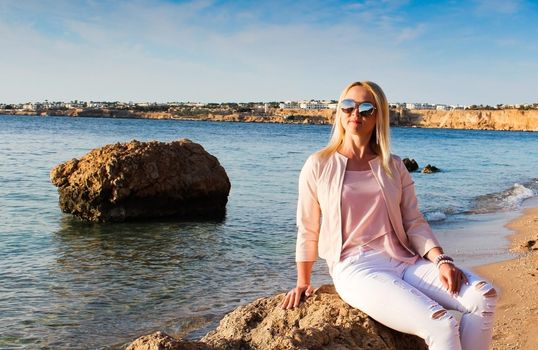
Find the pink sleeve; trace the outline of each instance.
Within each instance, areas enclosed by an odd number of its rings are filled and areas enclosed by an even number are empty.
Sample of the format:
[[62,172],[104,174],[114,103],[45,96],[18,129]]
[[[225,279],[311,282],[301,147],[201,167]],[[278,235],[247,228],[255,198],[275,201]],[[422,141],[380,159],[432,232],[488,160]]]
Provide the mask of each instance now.
[[298,230],[296,248],[296,262],[307,261],[316,261],[318,254],[318,241],[320,226],[320,216],[321,218],[320,208],[317,196],[317,188],[313,156],[310,156],[305,163],[301,171],[299,181],[297,215],[297,224]]
[[420,211],[418,205],[415,189],[414,182],[403,162],[399,158],[394,160],[397,164],[401,179],[402,185],[402,196],[400,204],[400,208],[402,215],[402,221],[405,231],[408,236],[412,246],[420,256],[425,256],[430,249],[440,246],[429,225]]

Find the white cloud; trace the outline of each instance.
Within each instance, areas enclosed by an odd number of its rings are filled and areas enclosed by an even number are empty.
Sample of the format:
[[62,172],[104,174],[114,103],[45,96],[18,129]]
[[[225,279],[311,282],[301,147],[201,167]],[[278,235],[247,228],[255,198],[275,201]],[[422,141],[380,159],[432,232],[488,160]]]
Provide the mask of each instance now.
[[[361,11],[330,9],[343,14],[331,23],[332,13],[323,15],[323,21],[316,21],[317,7],[296,21],[293,15],[288,21],[278,11],[283,8],[247,8],[211,7],[211,1],[199,1],[190,3],[118,2],[111,7],[102,2],[86,3],[83,9],[75,7],[67,0],[65,6],[52,10],[52,31],[43,28],[40,18],[48,18],[48,10],[38,2],[12,3],[5,13],[26,13],[28,18],[0,18],[0,76],[10,84],[0,85],[0,102],[14,102],[32,100],[69,100],[73,99],[161,101],[186,100],[219,101],[275,100],[313,98],[334,98],[346,83],[356,80],[373,80],[385,87],[391,99],[406,100],[405,95],[422,94],[420,99],[435,102],[462,103],[451,96],[477,96],[488,91],[487,87],[463,93],[458,89],[449,90],[457,83],[445,83],[472,73],[483,66],[483,62],[468,60],[466,51],[455,55],[453,42],[446,40],[438,47],[431,43],[435,25],[401,15],[398,9],[400,2],[377,2]],[[458,36],[457,45],[473,46],[477,39],[473,29],[469,43]],[[498,58],[491,57],[489,65],[493,71]],[[268,10],[273,10],[274,21],[266,18]],[[394,9],[383,11],[383,6]]]
[[[318,83],[321,95],[334,93],[333,89],[325,89],[326,81],[342,74],[344,80],[353,80],[368,77],[375,66],[389,57],[388,52],[369,35],[366,23],[362,30],[356,26],[338,25],[322,28],[307,24],[272,25],[268,23],[246,24],[243,30],[224,31],[212,30],[211,24],[203,20],[194,24],[187,23],[201,14],[196,13],[208,4],[204,2],[178,8],[174,5],[144,7],[127,4],[108,14],[99,7],[96,15],[90,14],[87,18],[69,15],[72,9],[68,9],[62,24],[69,35],[61,37],[51,36],[36,29],[11,24],[0,27],[10,32],[0,39],[2,47],[10,48],[11,55],[2,57],[4,74],[17,80],[13,72],[25,75],[24,80],[29,85],[22,89],[0,88],[0,98],[14,99],[19,95],[55,99],[85,98],[90,99],[149,99],[162,100],[185,99],[245,99],[250,95],[252,99],[281,98],[291,95],[309,97]],[[253,83],[260,86],[259,92],[251,88]],[[39,82],[52,82],[46,87]],[[350,67],[341,72],[341,67]],[[359,74],[350,74],[356,69]]]

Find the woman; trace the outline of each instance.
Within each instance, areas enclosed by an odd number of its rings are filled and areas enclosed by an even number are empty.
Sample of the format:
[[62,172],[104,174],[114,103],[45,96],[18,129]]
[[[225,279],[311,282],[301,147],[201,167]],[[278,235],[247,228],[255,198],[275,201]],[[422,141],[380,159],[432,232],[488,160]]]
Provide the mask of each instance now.
[[[497,298],[496,290],[488,283],[470,272],[459,269],[450,257],[444,253],[419,209],[412,179],[399,157],[390,154],[389,112],[388,103],[382,89],[374,83],[366,81],[352,83],[344,89],[340,97],[331,139],[327,147],[309,157],[300,173],[297,218],[298,232],[296,255],[298,277],[296,287],[286,294],[281,306],[286,309],[298,306],[302,295],[309,296],[313,291],[310,280],[312,267],[318,255],[326,260],[336,289],[341,298],[350,305],[361,310],[379,322],[398,331],[421,336],[432,350],[447,349],[486,350],[491,340],[494,308]],[[458,310],[463,314],[459,323],[446,309]]]

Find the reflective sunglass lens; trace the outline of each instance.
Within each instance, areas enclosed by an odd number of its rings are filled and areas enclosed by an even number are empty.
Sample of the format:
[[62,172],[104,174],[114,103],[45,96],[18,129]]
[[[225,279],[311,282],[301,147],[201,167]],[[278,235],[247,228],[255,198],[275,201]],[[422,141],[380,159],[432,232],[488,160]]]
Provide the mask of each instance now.
[[356,102],[350,99],[345,99],[340,102],[340,104],[341,110],[346,114],[351,114],[356,107]]
[[359,105],[358,110],[359,114],[362,116],[371,116],[373,115],[375,110],[374,106],[370,103],[363,103]]
[[346,99],[341,101],[341,107],[343,110],[346,109],[351,109],[355,108],[355,104],[356,105],[354,101],[349,99]]

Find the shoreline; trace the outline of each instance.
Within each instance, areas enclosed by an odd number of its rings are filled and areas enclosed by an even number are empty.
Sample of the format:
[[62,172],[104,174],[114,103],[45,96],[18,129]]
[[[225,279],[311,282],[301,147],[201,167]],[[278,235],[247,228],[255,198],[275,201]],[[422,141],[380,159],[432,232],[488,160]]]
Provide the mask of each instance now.
[[515,255],[515,258],[473,267],[473,270],[494,284],[500,296],[496,312],[493,335],[493,340],[490,348],[494,350],[525,349],[538,349],[538,337],[534,336],[538,333],[538,204],[538,197],[529,198],[529,204],[523,206],[517,217],[504,225],[511,232],[506,238],[509,242],[509,252]]
[[[183,114],[179,112],[161,111],[139,111],[119,109],[70,109],[68,110],[24,111],[0,110],[0,116],[59,117],[75,117],[125,119],[146,119],[169,120],[263,123],[317,125],[332,125],[334,118],[334,110],[272,110],[266,113],[208,111],[203,113]],[[398,110],[390,109],[390,124],[394,127],[402,127],[432,129],[509,131],[538,132],[538,110],[499,110],[495,111],[487,110],[442,111],[420,110]]]
[[516,257],[515,253],[509,251],[509,243],[506,238],[513,232],[504,226],[508,223],[520,216],[520,210],[514,211],[498,212],[479,214],[474,214],[466,216],[464,221],[453,223],[440,227],[432,227],[444,250],[448,252],[458,263],[458,265],[471,270],[475,267],[510,260]]

